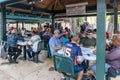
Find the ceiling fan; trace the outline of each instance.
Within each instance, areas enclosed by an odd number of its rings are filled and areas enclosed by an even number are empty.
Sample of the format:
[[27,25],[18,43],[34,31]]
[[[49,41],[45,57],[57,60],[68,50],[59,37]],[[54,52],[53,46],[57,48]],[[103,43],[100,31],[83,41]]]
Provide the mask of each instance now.
[[29,4],[31,4],[37,2],[42,2],[44,0],[27,0]]
[[31,13],[34,14],[38,13],[35,11],[34,12],[35,3],[38,2],[42,2],[44,0],[28,0],[28,2],[31,6],[30,10],[31,8]]

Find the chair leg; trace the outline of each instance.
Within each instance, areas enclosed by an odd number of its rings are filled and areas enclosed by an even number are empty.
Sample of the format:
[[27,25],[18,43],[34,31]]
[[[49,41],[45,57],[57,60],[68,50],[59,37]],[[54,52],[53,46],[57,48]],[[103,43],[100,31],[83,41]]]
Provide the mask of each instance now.
[[111,80],[110,76],[106,75],[106,80]]
[[38,54],[37,52],[34,56],[34,60],[36,64],[37,63],[39,62]]
[[12,63],[12,55],[9,55],[9,63]]
[[70,77],[66,76],[65,75],[66,80],[70,80]]

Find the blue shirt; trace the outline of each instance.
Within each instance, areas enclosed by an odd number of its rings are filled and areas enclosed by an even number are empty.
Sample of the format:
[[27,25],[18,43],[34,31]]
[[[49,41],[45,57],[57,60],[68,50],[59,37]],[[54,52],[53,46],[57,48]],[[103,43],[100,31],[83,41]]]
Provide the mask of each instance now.
[[12,33],[8,35],[7,38],[7,43],[9,47],[17,47],[17,42],[18,40],[22,40],[23,42],[24,39],[15,34]]
[[81,48],[75,44],[73,43],[67,43],[65,46],[65,55],[72,58],[74,60],[76,56],[82,56]]
[[64,37],[61,42],[62,42],[63,46],[64,45],[69,42],[69,39],[65,37]]
[[[65,56],[71,57],[75,63],[75,57],[78,56],[82,56],[81,48],[75,44],[73,43],[67,43],[65,46]],[[84,66],[81,64],[77,64],[79,65],[74,65],[74,71],[76,72],[80,72],[78,71],[84,70]]]
[[60,38],[55,38],[55,36],[52,36],[49,41],[50,50],[52,55],[57,52],[57,51],[52,48],[53,45],[56,47],[60,48],[61,47],[61,43],[59,39]]

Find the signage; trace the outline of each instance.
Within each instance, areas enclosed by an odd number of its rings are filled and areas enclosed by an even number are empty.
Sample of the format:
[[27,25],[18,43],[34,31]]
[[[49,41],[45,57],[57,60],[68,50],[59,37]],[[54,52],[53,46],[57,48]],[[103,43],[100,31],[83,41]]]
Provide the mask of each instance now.
[[66,5],[66,11],[67,15],[78,15],[86,13],[86,5],[89,3],[80,3],[78,4],[74,4]]

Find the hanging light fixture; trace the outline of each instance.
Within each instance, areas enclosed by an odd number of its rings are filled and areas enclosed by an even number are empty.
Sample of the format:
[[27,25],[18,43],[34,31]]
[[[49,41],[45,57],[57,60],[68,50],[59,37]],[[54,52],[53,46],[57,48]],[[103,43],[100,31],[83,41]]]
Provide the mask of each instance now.
[[31,6],[30,10],[31,8],[31,11],[32,14],[37,13],[34,11],[35,3],[38,2],[42,2],[44,0],[28,0],[28,2]]
[[44,0],[28,0],[28,3],[31,4],[35,4],[35,2],[42,2]]

